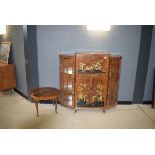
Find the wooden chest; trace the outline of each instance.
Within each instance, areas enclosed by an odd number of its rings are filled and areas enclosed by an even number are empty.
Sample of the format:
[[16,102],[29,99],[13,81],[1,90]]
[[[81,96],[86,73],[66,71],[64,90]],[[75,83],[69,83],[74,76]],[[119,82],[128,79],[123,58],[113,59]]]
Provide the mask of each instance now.
[[0,91],[6,90],[8,89],[15,88],[16,86],[15,74],[14,70],[14,66],[15,65],[11,64],[0,63]]
[[61,104],[67,107],[72,108],[80,109],[83,108],[97,108],[108,109],[116,105],[118,96],[119,84],[120,71],[121,63],[121,56],[111,56],[111,54],[107,53],[77,53],[74,55],[60,55],[60,94]]

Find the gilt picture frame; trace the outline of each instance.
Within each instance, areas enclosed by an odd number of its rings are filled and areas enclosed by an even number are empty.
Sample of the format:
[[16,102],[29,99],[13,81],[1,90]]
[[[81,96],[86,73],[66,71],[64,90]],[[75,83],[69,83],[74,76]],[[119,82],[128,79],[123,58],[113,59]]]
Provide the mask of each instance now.
[[8,64],[8,61],[11,47],[11,42],[1,42],[0,45],[0,62],[2,62]]

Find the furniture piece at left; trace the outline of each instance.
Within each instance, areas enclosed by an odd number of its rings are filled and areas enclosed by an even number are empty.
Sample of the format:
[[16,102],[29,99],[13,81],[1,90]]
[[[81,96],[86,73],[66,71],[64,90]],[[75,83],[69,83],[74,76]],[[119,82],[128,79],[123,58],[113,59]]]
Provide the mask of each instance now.
[[12,89],[16,87],[16,83],[15,74],[14,65],[12,64],[8,64],[0,62],[0,93],[2,96],[3,92],[3,91],[11,89],[14,90]]
[[55,113],[57,113],[57,104],[59,97],[59,90],[55,88],[51,87],[44,87],[40,88],[37,88],[33,90],[32,91],[31,96],[33,100],[35,103],[36,108],[37,112],[37,116],[39,116],[38,108],[38,104],[40,101],[44,101],[53,100],[55,105]]

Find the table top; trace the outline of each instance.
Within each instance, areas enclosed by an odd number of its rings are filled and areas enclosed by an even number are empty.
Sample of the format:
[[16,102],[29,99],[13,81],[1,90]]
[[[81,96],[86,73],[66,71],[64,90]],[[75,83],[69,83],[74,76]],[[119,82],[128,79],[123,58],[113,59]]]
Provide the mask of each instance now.
[[59,90],[55,88],[51,87],[40,87],[42,88],[37,88],[32,91],[31,96],[34,98],[42,100],[46,100],[56,98],[60,97],[59,96]]

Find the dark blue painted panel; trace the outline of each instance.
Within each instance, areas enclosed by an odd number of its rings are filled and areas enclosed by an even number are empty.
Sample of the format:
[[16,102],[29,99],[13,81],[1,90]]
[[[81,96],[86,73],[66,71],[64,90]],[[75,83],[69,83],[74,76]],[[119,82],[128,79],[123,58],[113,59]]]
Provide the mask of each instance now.
[[143,100],[146,101],[151,101],[152,99],[153,82],[153,71],[155,67],[155,26],[153,26],[152,40],[151,45],[150,55],[149,59],[149,63],[148,68],[146,81],[145,88],[144,96]]
[[145,88],[146,79],[147,75],[149,60],[151,44],[152,36],[152,32],[153,26],[147,25],[143,26],[142,27],[141,37],[140,44],[139,55],[138,59],[137,70],[135,82],[133,97],[133,102],[136,103],[143,103],[143,99]]

